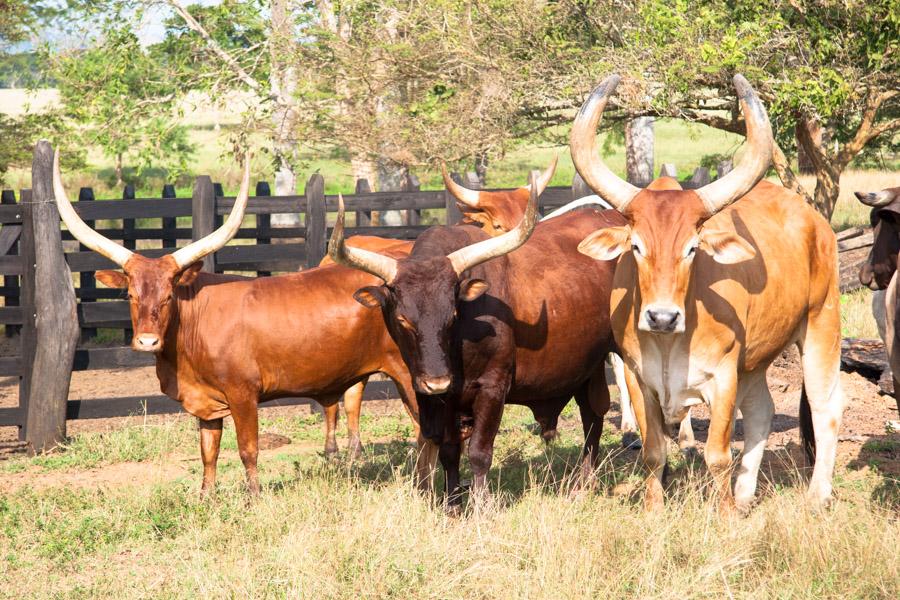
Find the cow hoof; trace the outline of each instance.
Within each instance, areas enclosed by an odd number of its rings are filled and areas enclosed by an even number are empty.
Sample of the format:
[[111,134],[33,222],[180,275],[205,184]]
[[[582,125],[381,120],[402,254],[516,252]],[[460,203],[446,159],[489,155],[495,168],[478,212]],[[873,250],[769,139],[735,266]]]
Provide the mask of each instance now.
[[451,503],[446,505],[446,513],[448,517],[455,518],[460,518],[462,515],[462,505],[458,503]]
[[621,443],[623,448],[627,450],[638,450],[642,448],[642,442],[639,436],[636,432],[628,431],[623,433]]
[[549,445],[556,440],[559,436],[557,428],[548,430],[542,431],[541,436],[544,442]]

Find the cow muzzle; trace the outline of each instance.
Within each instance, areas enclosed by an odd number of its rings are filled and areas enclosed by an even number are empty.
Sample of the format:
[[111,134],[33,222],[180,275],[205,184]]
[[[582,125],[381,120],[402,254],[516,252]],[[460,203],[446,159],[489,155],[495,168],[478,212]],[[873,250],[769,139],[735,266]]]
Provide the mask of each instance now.
[[417,378],[417,386],[420,392],[426,394],[433,395],[445,393],[449,390],[452,380],[450,376],[432,377],[423,377],[425,376]]
[[637,327],[641,330],[656,333],[674,333],[683,332],[685,327],[683,311],[675,305],[650,305],[643,311]]
[[143,333],[141,334],[135,335],[132,341],[132,347],[134,350],[146,352],[158,352],[161,348],[162,342],[159,336],[154,334]]

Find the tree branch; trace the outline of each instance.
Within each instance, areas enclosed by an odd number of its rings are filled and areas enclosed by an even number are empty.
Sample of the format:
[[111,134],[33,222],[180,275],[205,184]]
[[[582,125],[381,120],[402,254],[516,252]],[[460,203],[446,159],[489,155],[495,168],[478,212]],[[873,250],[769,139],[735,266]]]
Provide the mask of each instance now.
[[196,19],[184,8],[178,0],[164,0],[183,20],[188,27],[202,38],[210,51],[229,67],[238,78],[248,87],[262,97],[272,100],[282,105],[291,105],[290,100],[278,93],[265,93],[259,82],[255,79],[227,52],[216,41]]
[[790,167],[790,163],[783,152],[778,143],[773,140],[773,155],[772,159],[773,165],[784,187],[793,191],[805,199],[807,203],[815,207],[815,203],[813,198],[800,183]]
[[877,126],[875,124],[877,113],[884,102],[900,94],[899,90],[889,90],[878,94],[870,92],[866,100],[866,107],[861,122],[853,139],[844,144],[838,153],[836,158],[841,170],[861,151],[869,141],[886,132],[900,127],[900,120],[896,119]]

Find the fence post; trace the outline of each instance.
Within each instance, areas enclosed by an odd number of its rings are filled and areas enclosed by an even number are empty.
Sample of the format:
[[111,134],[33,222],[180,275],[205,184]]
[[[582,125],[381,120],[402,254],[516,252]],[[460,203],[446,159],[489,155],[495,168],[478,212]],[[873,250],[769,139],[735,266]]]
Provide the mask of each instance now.
[[[96,300],[89,291],[86,295],[83,290],[96,290],[95,272],[91,271],[84,271],[79,274],[79,288],[83,291],[82,294],[81,302],[93,302]],[[89,187],[82,187],[79,192],[78,202],[91,202],[95,200],[93,189]],[[82,343],[97,336],[97,328],[83,328],[81,331],[81,337]],[[95,221],[86,219],[85,223],[91,228],[95,228]],[[79,242],[79,251],[85,251],[91,250]]]
[[[23,240],[30,238],[24,262],[23,279],[28,280],[30,302],[23,305],[23,366],[29,380],[26,385],[27,399],[26,439],[30,451],[35,453],[47,451],[64,440],[66,433],[66,409],[73,360],[79,334],[75,295],[70,272],[63,253],[59,216],[54,200],[52,185],[53,151],[48,141],[42,140],[35,147],[32,171],[32,202],[24,212]],[[33,348],[33,361],[25,358],[24,329],[30,329],[28,337]]]
[[[361,210],[356,210],[356,222],[355,226],[358,228],[371,226],[371,219],[372,215],[371,211]],[[355,195],[368,194],[372,191],[369,183],[366,178],[361,178],[356,181],[355,191]]]
[[[192,195],[192,240],[196,241],[210,234],[215,230],[216,199],[213,182],[209,176],[203,175],[195,179]],[[214,253],[209,253],[202,259],[203,265],[202,270],[211,273],[215,273],[215,260]]]
[[[4,293],[4,303],[6,307],[19,306],[19,277],[15,275],[7,275],[3,277]],[[0,204],[7,205],[16,203],[16,198],[14,190],[3,190],[0,196]],[[8,338],[20,332],[21,327],[17,325],[6,325],[5,330],[5,336]],[[19,254],[19,243],[17,240],[10,248],[6,255],[15,256]],[[13,227],[9,225],[4,227]]]
[[709,169],[705,167],[697,167],[694,172],[691,178],[687,181],[683,187],[686,189],[699,189],[710,182],[710,176]]
[[[216,199],[216,202],[218,202],[218,198],[224,198],[224,192],[222,184],[214,181],[213,185],[214,195]],[[219,215],[217,212],[215,215],[215,227],[218,228],[224,224],[224,215]]]
[[[456,225],[462,220],[463,216],[459,208],[455,197],[446,189],[444,193],[445,197],[446,219],[445,225]],[[452,172],[450,176],[453,181],[461,185],[462,181],[458,172]]]
[[[421,221],[421,213],[419,209],[407,209],[407,226],[418,226]],[[408,174],[405,189],[404,191],[415,192],[420,191],[421,185],[419,180],[414,174]]]
[[572,199],[576,200],[593,194],[593,192],[587,185],[577,171],[576,171],[573,177],[571,188],[572,190]]
[[733,161],[729,159],[719,162],[717,166],[717,171],[716,178],[719,179],[723,177],[733,169]]
[[[162,220],[162,248],[174,248],[177,244],[177,236],[176,232],[177,222],[175,217],[164,217]],[[163,186],[162,195],[162,199],[173,199],[177,197],[176,193],[175,186],[171,184],[167,184]]]
[[306,234],[305,238],[306,250],[306,268],[317,267],[326,254],[326,209],[324,189],[324,179],[321,174],[316,173],[311,176],[305,188],[306,206]]
[[677,179],[677,170],[674,164],[670,163],[666,163],[662,165],[660,170],[659,177],[669,177]]
[[[256,221],[257,236],[256,241],[257,245],[267,245],[271,244],[271,216],[268,214],[256,214]],[[269,183],[264,181],[259,181],[256,186],[255,193],[256,197],[271,197],[271,191]],[[257,271],[257,276],[271,276],[271,271]]]

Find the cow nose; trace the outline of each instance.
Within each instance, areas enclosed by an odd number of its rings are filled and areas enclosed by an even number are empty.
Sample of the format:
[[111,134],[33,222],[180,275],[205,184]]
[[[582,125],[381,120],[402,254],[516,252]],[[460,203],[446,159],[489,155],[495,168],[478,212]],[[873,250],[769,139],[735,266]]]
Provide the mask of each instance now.
[[439,394],[444,393],[449,389],[451,381],[451,376],[444,376],[442,377],[420,377],[419,380],[420,387],[426,394]]
[[676,308],[656,307],[651,307],[646,310],[646,321],[650,330],[656,332],[663,332],[667,333],[675,331],[680,321],[681,315],[681,311]]
[[155,351],[159,349],[160,345],[160,341],[159,336],[152,334],[141,334],[136,336],[135,336],[133,345],[134,349],[142,351]]

